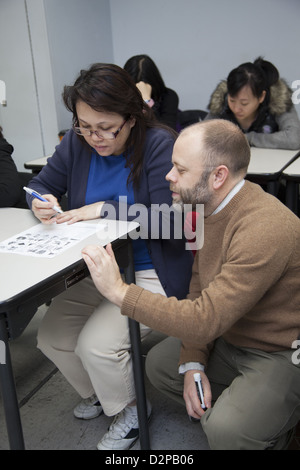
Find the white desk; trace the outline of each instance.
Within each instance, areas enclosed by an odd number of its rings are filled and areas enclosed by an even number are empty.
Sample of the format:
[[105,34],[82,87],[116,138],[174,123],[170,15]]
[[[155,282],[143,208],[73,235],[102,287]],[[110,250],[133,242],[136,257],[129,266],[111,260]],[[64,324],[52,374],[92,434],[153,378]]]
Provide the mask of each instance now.
[[[11,449],[24,449],[23,435],[9,349],[9,340],[16,338],[20,335],[35,313],[38,307],[85,277],[90,275],[81,255],[81,249],[88,244],[100,244],[104,246],[111,241],[119,266],[124,269],[126,282],[130,283],[135,281],[133,262],[130,239],[127,235],[134,231],[139,227],[138,223],[107,220],[98,220],[93,223],[105,224],[106,229],[81,241],[66,251],[53,258],[40,258],[12,253],[0,253],[0,340],[5,343],[6,355],[6,364],[0,364],[0,382],[10,445]],[[141,357],[140,346],[139,323],[129,319],[129,326],[132,349],[134,359],[133,363],[140,431],[141,448],[145,449],[149,448],[146,402],[143,375],[143,366]],[[0,242],[35,225],[38,221],[28,209],[0,208],[1,231]]]
[[[248,175],[253,175],[262,177],[266,177],[270,179],[282,169],[283,167],[297,152],[296,150],[271,149],[251,147],[251,157],[248,169]],[[23,166],[27,169],[30,169],[34,172],[39,172],[47,163],[47,159],[52,156],[50,155],[26,162]]]
[[251,154],[250,163],[248,169],[248,174],[271,175],[276,174],[298,151],[294,150],[270,149],[251,147]]
[[47,156],[46,156],[36,159],[29,161],[24,163],[24,168],[32,170],[33,173],[39,173],[43,167],[47,164],[47,159],[52,156],[52,154]]
[[[5,269],[0,269],[0,304],[8,299],[12,298],[55,275],[67,267],[82,260],[81,249],[89,244],[99,244],[104,245],[125,236],[129,232],[135,229],[139,225],[133,222],[131,228],[127,222],[107,220],[100,219],[89,222],[105,227],[103,230],[99,231],[99,235],[95,234],[90,237],[83,240],[62,254],[51,258],[34,257],[22,255],[6,253],[0,253],[1,266],[5,266]],[[33,215],[31,211],[25,209],[1,208],[0,210],[1,230],[0,241],[4,240],[39,223],[38,219]]]
[[283,173],[286,176],[291,177],[295,177],[295,179],[299,179],[300,177],[300,156],[299,154],[299,158],[286,168]]
[[278,183],[284,167],[289,163],[289,161],[295,157],[299,151],[295,150],[274,149],[270,149],[251,147],[251,156],[247,174],[247,178],[252,181],[262,184],[266,184],[270,193],[276,195]]

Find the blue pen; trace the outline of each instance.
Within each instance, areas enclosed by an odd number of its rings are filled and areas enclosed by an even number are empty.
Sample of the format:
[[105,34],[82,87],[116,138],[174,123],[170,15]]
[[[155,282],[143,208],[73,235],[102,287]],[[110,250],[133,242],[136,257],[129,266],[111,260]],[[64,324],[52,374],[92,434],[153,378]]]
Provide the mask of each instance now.
[[[44,198],[37,192],[29,188],[24,186],[23,188],[27,193],[40,200],[44,202],[50,202]],[[54,205],[52,209],[59,213],[63,213],[63,212],[58,206]]]

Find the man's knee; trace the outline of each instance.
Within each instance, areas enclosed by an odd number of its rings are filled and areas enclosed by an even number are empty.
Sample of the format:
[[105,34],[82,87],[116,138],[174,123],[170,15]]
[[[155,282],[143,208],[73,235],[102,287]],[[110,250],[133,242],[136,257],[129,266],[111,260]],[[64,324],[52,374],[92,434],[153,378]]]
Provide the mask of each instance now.
[[263,439],[260,432],[251,432],[251,427],[245,416],[237,410],[233,410],[233,408],[224,409],[222,410],[212,408],[205,413],[201,420],[202,427],[208,440],[211,450],[263,450],[269,447],[271,443]]
[[184,405],[183,394],[183,376],[178,374],[178,366],[180,345],[180,341],[174,338],[168,338],[158,344],[149,351],[146,360],[146,372],[151,383],[160,391],[172,399]]
[[204,431],[208,440],[211,450],[232,450],[236,449],[237,444],[239,435],[239,431],[230,418],[229,416],[227,420],[224,416],[219,414],[212,409],[208,410],[201,419],[201,424]]

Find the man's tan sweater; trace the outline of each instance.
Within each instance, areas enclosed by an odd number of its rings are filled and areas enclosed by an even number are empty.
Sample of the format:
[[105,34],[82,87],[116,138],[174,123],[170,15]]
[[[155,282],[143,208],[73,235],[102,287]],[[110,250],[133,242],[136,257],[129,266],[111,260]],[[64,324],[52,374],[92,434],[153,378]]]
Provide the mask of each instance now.
[[205,219],[204,226],[204,246],[196,254],[188,299],[178,301],[175,297],[167,298],[158,294],[153,294],[134,285],[129,287],[122,306],[122,313],[157,330],[179,338],[183,341],[180,363],[192,361],[207,362],[208,345],[220,336],[235,346],[255,348],[270,352],[292,348],[292,341],[297,339],[300,333],[300,219],[274,197],[266,193],[257,185],[246,181],[242,188],[220,212]]

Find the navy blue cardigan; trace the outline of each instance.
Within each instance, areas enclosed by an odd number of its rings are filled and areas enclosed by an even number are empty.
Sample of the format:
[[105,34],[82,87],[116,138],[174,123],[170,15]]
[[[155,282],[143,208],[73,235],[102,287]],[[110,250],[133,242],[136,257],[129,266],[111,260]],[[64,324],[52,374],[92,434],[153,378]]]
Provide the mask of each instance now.
[[[163,204],[168,210],[172,203],[171,193],[165,177],[172,167],[171,159],[174,142],[174,138],[167,130],[159,128],[147,129],[144,150],[144,162],[139,187],[134,190],[135,204],[140,204],[147,207],[147,211],[142,210],[140,214],[127,214],[131,207],[124,204],[121,209],[122,202],[112,201],[106,201],[102,209],[101,218],[112,212],[108,210],[112,205],[115,209],[116,219],[135,220],[140,223],[141,227],[142,238],[146,239],[152,261],[158,276],[167,296],[175,296],[179,299],[185,298],[188,292],[193,257],[190,251],[185,249],[186,240],[183,235],[179,238],[173,232],[173,217],[170,217],[171,223],[169,240],[162,236],[162,220],[154,227],[151,221],[158,220],[157,211],[164,213],[158,207]],[[85,199],[92,150],[86,143],[82,142],[71,129],[62,139],[55,152],[41,172],[30,183],[30,187],[43,194],[51,193],[60,201],[61,197],[67,193],[69,209],[79,208],[86,204]],[[32,199],[29,195],[27,199],[30,208]]]

